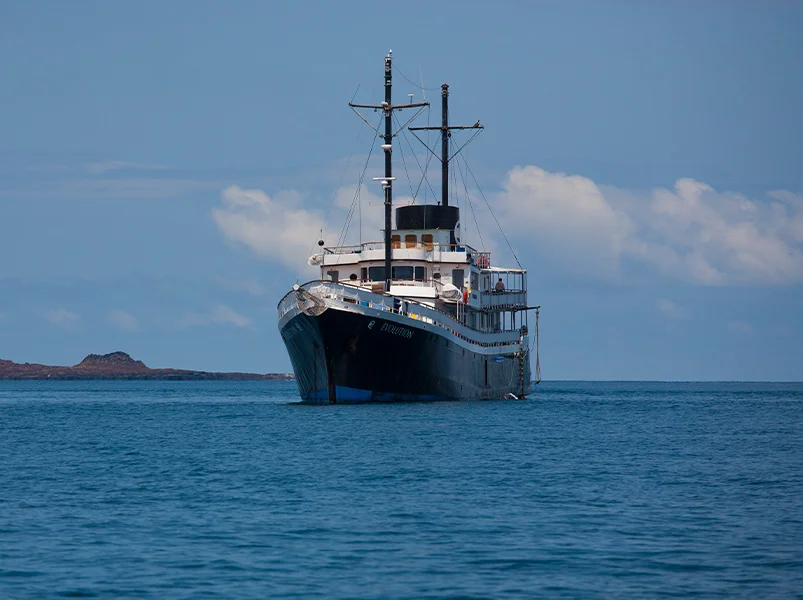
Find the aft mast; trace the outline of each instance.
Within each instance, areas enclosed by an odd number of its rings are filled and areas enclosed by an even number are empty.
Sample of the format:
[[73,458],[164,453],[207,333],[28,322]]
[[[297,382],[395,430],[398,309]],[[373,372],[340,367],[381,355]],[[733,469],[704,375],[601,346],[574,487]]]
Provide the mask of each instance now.
[[449,88],[448,83],[443,83],[441,87],[442,91],[442,122],[441,126],[418,127],[410,127],[409,131],[433,130],[437,130],[441,131],[441,155],[440,159],[442,164],[442,198],[441,202],[442,206],[448,206],[449,186],[449,162],[457,153],[450,157],[449,148],[449,141],[451,137],[451,130],[475,129],[480,130],[485,129],[478,120],[473,126],[449,126],[448,106]]

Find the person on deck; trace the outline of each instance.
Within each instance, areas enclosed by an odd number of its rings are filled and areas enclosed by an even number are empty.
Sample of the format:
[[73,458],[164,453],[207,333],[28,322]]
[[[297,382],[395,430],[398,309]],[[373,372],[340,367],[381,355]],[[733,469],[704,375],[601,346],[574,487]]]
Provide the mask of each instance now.
[[505,286],[501,277],[500,277],[495,285],[495,291],[500,292],[500,291],[504,291],[505,287]]

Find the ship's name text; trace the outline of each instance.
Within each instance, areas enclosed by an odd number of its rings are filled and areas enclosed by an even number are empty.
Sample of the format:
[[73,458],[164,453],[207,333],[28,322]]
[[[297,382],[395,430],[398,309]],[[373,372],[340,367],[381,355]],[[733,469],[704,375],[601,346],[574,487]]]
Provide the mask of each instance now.
[[413,335],[413,331],[407,328],[399,326],[394,325],[387,322],[382,325],[380,331],[389,333],[403,337],[409,340]]

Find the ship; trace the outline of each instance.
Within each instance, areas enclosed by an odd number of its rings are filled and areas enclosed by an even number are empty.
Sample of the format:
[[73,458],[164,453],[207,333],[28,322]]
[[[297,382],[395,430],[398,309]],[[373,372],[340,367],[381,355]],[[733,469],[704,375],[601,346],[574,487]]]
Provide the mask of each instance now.
[[[395,111],[428,108],[429,102],[393,104],[392,97],[392,52],[384,56],[384,101],[378,105],[348,103],[352,110],[372,110],[384,115],[375,129],[384,155],[384,175],[374,178],[384,193],[384,218],[383,241],[328,247],[319,239],[319,251],[308,259],[309,264],[320,268],[320,278],[301,284],[296,283],[278,303],[278,327],[291,361],[302,403],[319,404],[459,400],[526,399],[540,379],[538,351],[538,306],[528,306],[527,270],[493,265],[490,252],[477,250],[461,240],[460,208],[449,203],[450,164],[457,153],[450,151],[450,139],[454,130],[481,130],[483,125],[457,126],[449,124],[449,85],[441,85],[441,125],[429,127],[404,126],[421,141],[419,131],[440,132],[440,156],[430,148],[430,152],[441,161],[441,197],[439,203],[399,205],[395,210],[395,228],[392,223],[394,182],[393,163]],[[531,367],[532,341],[535,345],[536,365],[534,382]],[[535,314],[533,333],[529,326],[529,314]]]

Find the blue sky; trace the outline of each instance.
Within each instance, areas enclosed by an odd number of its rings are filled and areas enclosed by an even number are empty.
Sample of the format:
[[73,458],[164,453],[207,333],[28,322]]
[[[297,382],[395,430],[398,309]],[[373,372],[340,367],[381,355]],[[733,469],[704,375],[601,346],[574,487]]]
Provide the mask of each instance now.
[[[487,129],[467,150],[468,161],[530,276],[531,299],[542,305],[542,368],[547,379],[803,379],[803,69],[803,4],[790,2],[498,2],[376,4],[341,2],[40,2],[0,3],[0,257],[0,359],[73,365],[90,352],[126,351],[150,365],[215,370],[285,371],[290,369],[276,326],[276,302],[303,273],[304,258],[329,207],[334,204],[324,237],[337,237],[371,141],[366,128],[345,106],[353,96],[368,103],[381,95],[382,56],[393,48],[396,98],[423,97],[400,73],[430,89],[449,81],[453,119],[470,124],[479,118]],[[507,263],[504,243],[473,185],[469,187],[487,247]],[[364,191],[366,229],[377,217],[370,187]]]

